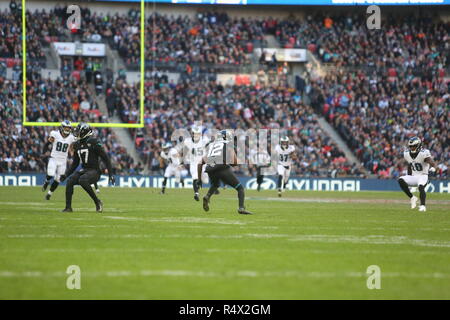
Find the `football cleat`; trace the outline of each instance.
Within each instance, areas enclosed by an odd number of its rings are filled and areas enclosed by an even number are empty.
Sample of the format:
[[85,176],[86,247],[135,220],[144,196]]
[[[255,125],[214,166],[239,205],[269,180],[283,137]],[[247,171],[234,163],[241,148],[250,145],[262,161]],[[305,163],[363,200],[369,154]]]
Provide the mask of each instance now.
[[96,204],[96,212],[102,213],[103,211],[103,202],[99,199],[97,203]]
[[419,211],[424,212],[426,211],[426,207],[424,205],[420,205],[419,207]]
[[246,208],[243,207],[241,208],[239,208],[238,211],[239,214],[244,214],[248,215],[249,214],[254,214],[244,209]]
[[197,193],[195,193],[194,198],[194,200],[199,201],[199,194]]
[[205,197],[203,197],[203,207],[204,211],[207,211],[205,212],[209,211],[209,197],[208,199],[205,195]]
[[60,211],[63,213],[69,212],[73,212],[73,209],[71,208],[66,208]]
[[282,196],[282,192],[280,188],[278,191],[278,196],[281,197]]
[[51,196],[51,194],[46,194],[45,198],[46,200],[50,200]]
[[411,209],[412,209],[416,208],[418,199],[416,196],[413,196],[410,200],[411,205]]
[[44,182],[44,183],[42,187],[42,192],[45,192],[49,184],[49,182]]

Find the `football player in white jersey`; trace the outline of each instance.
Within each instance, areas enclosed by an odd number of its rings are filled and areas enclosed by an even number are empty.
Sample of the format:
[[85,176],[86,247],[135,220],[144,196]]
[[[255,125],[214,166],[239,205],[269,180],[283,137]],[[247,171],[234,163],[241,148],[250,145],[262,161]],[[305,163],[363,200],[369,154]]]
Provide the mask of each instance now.
[[52,149],[47,168],[47,174],[46,179],[42,187],[42,191],[45,192],[52,179],[53,181],[48,192],[45,197],[46,200],[50,200],[51,194],[55,191],[59,184],[61,177],[65,174],[69,149],[72,150],[72,145],[76,139],[72,133],[72,126],[69,120],[64,120],[61,124],[58,130],[54,130],[50,132],[48,140],[52,145]]
[[407,175],[401,176],[398,180],[400,187],[410,199],[411,207],[413,210],[417,205],[418,198],[410,192],[409,187],[418,187],[420,195],[420,202],[419,211],[426,211],[425,203],[426,197],[425,187],[428,182],[428,172],[436,172],[436,165],[431,157],[430,151],[426,149],[422,148],[422,143],[421,139],[417,137],[414,137],[409,140],[408,145],[409,149],[404,152],[404,158],[408,164],[408,171]]
[[205,154],[206,146],[210,141],[208,137],[202,135],[202,128],[198,126],[194,126],[191,133],[191,137],[187,138],[183,141],[186,157],[184,158],[189,164],[189,168],[191,176],[193,180],[194,198],[197,201],[199,201],[199,189],[202,183],[208,183],[209,181],[208,175],[205,171],[205,166],[203,166],[201,177],[198,176],[198,164],[202,162],[202,159]]
[[160,153],[161,166],[164,166],[164,160],[167,164],[165,170],[163,184],[160,194],[164,194],[166,189],[167,179],[173,176],[175,176],[177,183],[181,183],[182,187],[184,187],[184,181],[181,177],[181,162],[180,156],[176,148],[173,147],[171,142],[168,142],[163,145],[161,155]]
[[294,145],[289,145],[289,139],[287,136],[280,139],[280,144],[275,147],[275,152],[277,153],[278,159],[277,171],[278,175],[278,196],[281,197],[281,194],[284,189],[285,188],[289,178],[292,166],[292,160],[295,160],[296,158]]

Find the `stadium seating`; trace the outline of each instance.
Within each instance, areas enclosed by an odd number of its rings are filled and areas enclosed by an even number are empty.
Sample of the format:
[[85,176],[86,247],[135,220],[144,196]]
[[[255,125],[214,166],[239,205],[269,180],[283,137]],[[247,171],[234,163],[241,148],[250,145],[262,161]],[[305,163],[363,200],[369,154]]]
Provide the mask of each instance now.
[[[145,129],[130,131],[146,166],[159,171],[155,155],[162,144],[176,128],[187,127],[199,120],[208,126],[238,128],[281,128],[288,130],[300,151],[296,174],[316,176],[333,175],[364,175],[358,164],[349,164],[342,152],[317,125],[317,113],[324,115],[353,150],[368,172],[381,178],[398,177],[404,170],[401,152],[406,140],[415,133],[421,136],[437,161],[443,163],[438,175],[447,177],[449,153],[449,139],[446,128],[448,123],[449,87],[445,79],[449,54],[449,25],[428,17],[386,18],[384,29],[366,33],[364,17],[351,14],[307,14],[304,20],[265,18],[233,18],[224,13],[205,12],[194,17],[153,14],[146,21],[146,61],[181,66],[182,76],[178,83],[168,82],[167,78],[148,78],[145,83]],[[131,68],[138,65],[140,54],[139,19],[136,11],[130,10],[128,14],[100,15],[83,8],[84,28],[77,34],[63,32],[54,26],[63,22],[65,8],[57,6],[54,10],[27,13],[27,54],[36,70],[43,66],[42,46],[56,40],[104,41],[119,52],[125,65]],[[198,66],[223,65],[245,65],[250,63],[254,46],[263,44],[266,34],[273,34],[285,48],[306,48],[328,65],[333,65],[324,78],[309,78],[308,91],[301,94],[283,83],[279,87],[251,84],[247,76],[236,76],[236,85],[218,84],[213,70],[209,79],[197,80]],[[96,95],[84,78],[85,60],[77,70],[68,69],[68,77],[53,81],[42,79],[36,72],[29,78],[27,118],[32,121],[59,121],[64,118],[98,122],[107,120],[96,105]],[[126,124],[139,122],[139,84],[130,84],[120,78],[114,82],[110,79],[106,87],[106,100],[109,116],[117,114]],[[20,30],[17,17],[5,11],[0,13],[0,57],[11,66],[21,57]],[[11,107],[11,101],[1,103],[2,113],[13,112],[19,117],[21,111],[17,107],[20,90],[17,84],[6,83],[14,87],[16,106]],[[126,171],[131,159],[123,149],[116,161],[124,161],[121,170]],[[29,135],[46,135],[41,129],[30,129]],[[111,137],[110,145],[116,151],[117,141]],[[104,139],[108,140],[109,130],[104,130]]]

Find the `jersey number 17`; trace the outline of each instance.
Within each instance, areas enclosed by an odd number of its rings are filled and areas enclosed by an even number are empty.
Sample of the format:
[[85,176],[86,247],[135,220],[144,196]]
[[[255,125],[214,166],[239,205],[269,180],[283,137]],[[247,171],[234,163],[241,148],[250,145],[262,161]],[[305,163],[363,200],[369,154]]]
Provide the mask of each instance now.
[[79,152],[78,153],[79,157],[81,160],[83,164],[87,164],[88,163],[89,149],[81,149],[77,151]]

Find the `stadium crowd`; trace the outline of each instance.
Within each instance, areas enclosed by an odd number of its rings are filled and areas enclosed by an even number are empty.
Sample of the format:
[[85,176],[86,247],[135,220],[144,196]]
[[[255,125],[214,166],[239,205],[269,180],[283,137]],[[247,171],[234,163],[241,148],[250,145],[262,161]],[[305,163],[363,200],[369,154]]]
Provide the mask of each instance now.
[[440,166],[436,176],[447,177],[450,155],[450,132],[448,128],[450,116],[450,82],[445,82],[444,78],[413,77],[411,68],[406,72],[401,72],[395,77],[380,73],[366,74],[361,70],[352,74],[342,69],[331,73],[322,78],[312,81],[312,105],[317,111],[321,112],[337,130],[369,171],[381,178],[398,177],[406,171],[406,163],[403,159],[404,147],[409,138],[416,135],[422,138],[424,142],[424,147],[430,149],[433,157]]
[[[215,81],[180,81],[176,83],[168,81],[167,77],[160,76],[147,80],[145,84],[145,112],[144,116],[145,128],[140,131],[134,131],[136,145],[146,164],[153,171],[160,171],[157,155],[163,142],[170,140],[172,134],[176,129],[189,128],[195,123],[201,122],[205,129],[219,128],[240,129],[256,128],[279,129],[284,133],[288,133],[298,149],[298,165],[293,169],[295,173],[307,176],[354,175],[363,175],[363,169],[355,164],[349,164],[345,156],[330,138],[317,124],[317,117],[311,107],[303,103],[300,93],[287,87],[279,87],[260,84],[248,86],[224,85]],[[108,107],[117,110],[123,122],[138,123],[139,84],[130,85],[120,79],[108,93],[113,98],[107,98],[113,106]],[[247,168],[240,168],[244,173],[248,173]]]
[[287,19],[276,22],[275,34],[280,42],[286,47],[307,48],[314,53],[324,62],[329,62],[339,66],[373,67],[379,69],[394,67],[403,70],[409,68],[432,69],[441,69],[446,67],[450,58],[450,24],[442,22],[434,22],[433,17],[423,14],[418,16],[412,15],[396,16],[388,15],[382,21],[383,27],[377,30],[368,30],[366,24],[366,15],[359,13],[352,13],[328,15],[321,13],[316,14],[308,14],[305,20]]
[[[255,41],[264,42],[264,34],[261,22],[251,19],[243,19],[231,18],[226,13],[201,12],[194,18],[178,16],[168,16],[155,13],[146,18],[146,61],[156,60],[160,62],[189,63],[229,64],[237,65],[249,64]],[[44,54],[41,48],[43,44],[47,46],[54,41],[68,41],[79,40],[85,42],[106,42],[116,49],[127,65],[138,65],[140,60],[140,26],[139,11],[131,10],[126,14],[98,14],[85,7],[82,8],[83,23],[78,31],[70,30],[66,27],[67,16],[66,7],[56,5],[55,9],[27,12],[27,51],[30,56],[42,58]],[[19,18],[9,12],[3,12],[0,16],[0,25],[5,37],[0,42],[0,57],[5,51],[9,55],[20,57],[21,53],[20,35],[21,31]]]
[[[49,132],[58,128],[31,126],[22,126],[22,82],[6,81],[0,78],[0,135],[2,139],[0,147],[0,172],[18,173],[25,172],[46,172],[46,167],[50,151],[46,142]],[[74,110],[70,110],[75,100],[71,100],[78,90],[81,97],[83,90],[76,83],[71,84],[71,91],[67,92],[67,86],[65,91],[61,92],[60,82],[56,81],[44,80],[38,88],[31,88],[28,95],[31,106],[28,110],[33,110],[29,116],[28,121],[61,121],[61,119],[77,119],[93,120],[84,116],[78,112],[79,118],[73,118]],[[96,130],[96,134],[104,144],[105,148],[110,156],[116,173],[125,174],[136,174],[142,172],[143,168],[141,163],[135,163],[124,147],[119,144],[115,135],[111,129],[104,128]]]
[[[0,59],[22,59],[22,41],[21,35],[22,31],[21,24],[21,17],[15,13],[5,10],[0,12]],[[27,28],[29,29],[27,32],[27,60],[30,65],[37,65],[41,67],[45,67],[45,53],[43,52],[41,42],[37,32],[38,29],[30,27],[27,20]]]
[[[317,113],[322,113],[343,137],[367,170],[381,178],[397,177],[405,171],[401,150],[410,135],[420,135],[440,165],[439,176],[448,176],[450,136],[448,132],[449,104],[449,88],[443,77],[450,52],[449,24],[435,22],[429,17],[387,17],[382,30],[367,31],[364,18],[350,14],[328,15],[307,15],[306,20],[264,18],[260,19],[231,18],[226,13],[200,12],[194,17],[152,14],[146,21],[146,59],[167,63],[233,64],[238,65],[249,64],[254,41],[264,42],[264,34],[274,34],[285,47],[306,47],[324,62],[332,62],[335,66],[324,78],[310,79],[307,92],[289,87],[286,83],[274,84],[231,85],[218,83],[213,72],[202,78],[193,78],[194,74],[182,75],[178,82],[171,81],[163,74],[145,78],[145,128],[131,131],[145,164],[135,164],[109,128],[98,130],[120,173],[139,173],[147,166],[153,173],[161,170],[157,155],[163,142],[168,141],[176,128],[187,128],[196,122],[202,122],[206,128],[230,128],[234,129],[263,128],[281,129],[288,133],[298,149],[298,161],[293,173],[308,176],[364,176],[365,169],[357,164],[350,164],[343,153],[317,124]],[[117,50],[127,65],[138,64],[140,55],[139,11],[131,10],[126,14],[106,15],[93,13],[83,8],[83,28],[77,32],[59,29],[59,24],[65,24],[65,7],[57,6],[52,10],[27,13],[27,55],[39,61],[43,58],[42,45],[57,40],[106,41]],[[106,123],[108,116],[100,113],[97,98],[104,90],[94,91],[86,80],[102,62],[78,59],[79,70],[88,69],[81,77],[72,77],[73,67],[67,59],[61,65],[62,77],[57,80],[42,79],[38,64],[28,68],[27,117],[29,121],[60,121],[64,119]],[[0,170],[14,172],[44,169],[48,151],[35,140],[46,136],[49,129],[21,127],[21,82],[5,82],[0,78],[0,95],[1,133],[4,137],[0,157]],[[108,76],[105,99],[109,117],[117,115],[126,123],[139,123],[139,84],[128,84],[123,73],[114,81]],[[21,58],[20,25],[16,13],[0,12],[0,58]],[[250,166],[240,173],[253,174],[254,168]],[[6,130],[10,126],[15,128],[12,132]]]

